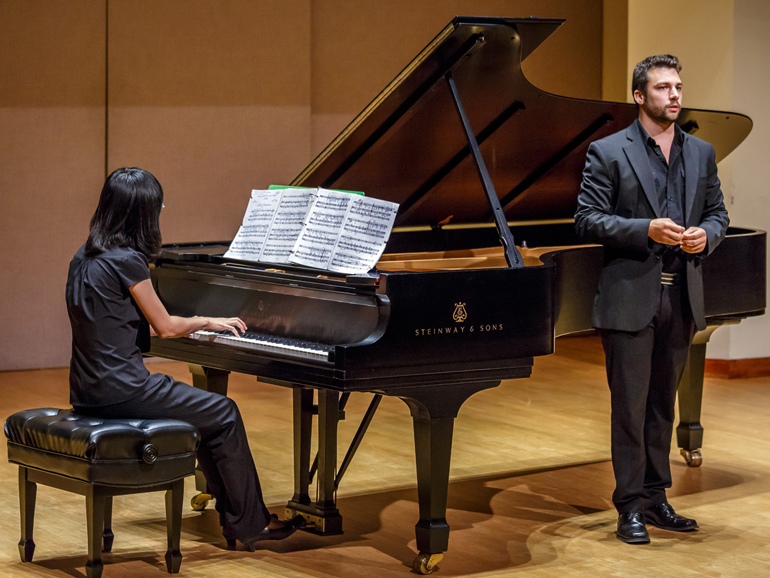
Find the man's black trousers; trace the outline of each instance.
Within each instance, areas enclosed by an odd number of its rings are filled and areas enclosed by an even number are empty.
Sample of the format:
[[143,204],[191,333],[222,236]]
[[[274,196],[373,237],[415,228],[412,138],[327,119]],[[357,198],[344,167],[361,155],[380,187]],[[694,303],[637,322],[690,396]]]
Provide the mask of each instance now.
[[612,460],[616,483],[613,502],[619,513],[644,512],[648,506],[666,502],[665,490],[671,486],[670,453],[676,393],[686,362],[694,330],[694,325],[688,302],[686,286],[661,286],[658,309],[649,325],[637,332],[629,332],[600,329],[605,354],[607,373],[611,396],[611,440]]
[[270,523],[270,515],[264,503],[260,485],[242,419],[236,404],[228,397],[198,389],[173,379],[166,375],[158,384],[143,391],[136,398],[117,404],[93,408],[75,407],[77,413],[105,418],[177,419],[190,423],[200,431],[201,443],[197,453],[198,463],[206,478],[208,490],[216,500],[216,506],[225,537],[244,541],[255,536]]

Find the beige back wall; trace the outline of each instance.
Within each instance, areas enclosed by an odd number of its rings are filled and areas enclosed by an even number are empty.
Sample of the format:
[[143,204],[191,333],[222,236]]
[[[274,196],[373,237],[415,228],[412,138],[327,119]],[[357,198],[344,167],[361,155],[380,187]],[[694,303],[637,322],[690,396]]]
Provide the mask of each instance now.
[[[770,231],[770,164],[767,159],[770,148],[770,113],[767,96],[770,91],[770,75],[766,74],[770,56],[770,3],[766,0],[736,0],[734,4],[733,27],[733,50],[732,77],[730,81],[731,109],[750,115],[755,125],[746,141],[730,157],[732,172],[729,188],[725,189],[732,222],[737,225]],[[715,332],[709,347],[708,357],[720,359],[770,358],[770,314],[760,317],[746,320],[735,326],[730,326]],[[765,265],[770,269],[770,257]],[[767,298],[770,302],[770,287]]]
[[[631,72],[637,63],[651,54],[671,53],[677,55],[683,64],[682,77],[685,84],[683,99],[685,107],[729,110],[732,100],[733,32],[733,0],[680,0],[675,3],[668,3],[664,0],[630,0],[628,4],[628,34],[627,69]],[[627,85],[627,98],[632,101],[629,81]]]
[[36,2],[3,0],[0,4],[0,209],[0,319],[0,369],[58,366],[68,363],[70,332],[64,305],[64,287],[69,259],[80,244],[104,178],[104,150],[105,6],[102,0]]
[[160,221],[165,242],[227,240],[235,233],[252,188],[290,181],[456,14],[472,15],[561,17],[568,20],[526,63],[524,70],[536,85],[558,94],[599,99],[601,94],[602,0],[384,0],[366,3],[349,0],[88,0],[78,1],[0,0],[0,194],[3,198],[0,264],[0,319],[5,330],[0,336],[0,370],[62,366],[69,363],[70,333],[63,299],[68,261],[83,241],[107,170],[137,165],[156,174],[168,199]]

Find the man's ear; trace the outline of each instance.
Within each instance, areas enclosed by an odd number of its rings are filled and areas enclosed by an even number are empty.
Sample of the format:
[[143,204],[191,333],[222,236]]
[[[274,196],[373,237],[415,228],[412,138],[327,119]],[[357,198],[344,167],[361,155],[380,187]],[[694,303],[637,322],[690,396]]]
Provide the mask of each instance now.
[[637,90],[635,90],[633,94],[634,101],[639,105],[643,105],[645,101],[645,96],[641,91]]

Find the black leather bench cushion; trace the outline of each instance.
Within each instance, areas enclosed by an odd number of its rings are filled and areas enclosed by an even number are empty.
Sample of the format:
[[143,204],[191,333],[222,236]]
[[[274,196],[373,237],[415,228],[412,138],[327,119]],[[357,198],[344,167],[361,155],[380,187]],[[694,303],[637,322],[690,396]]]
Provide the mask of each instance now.
[[[194,473],[195,454],[199,441],[199,434],[192,425],[178,420],[104,419],[79,415],[70,410],[46,408],[17,412],[5,421],[5,434],[8,439],[8,461],[94,483],[135,486],[167,481]],[[154,463],[147,463],[143,458],[147,444],[156,448]]]

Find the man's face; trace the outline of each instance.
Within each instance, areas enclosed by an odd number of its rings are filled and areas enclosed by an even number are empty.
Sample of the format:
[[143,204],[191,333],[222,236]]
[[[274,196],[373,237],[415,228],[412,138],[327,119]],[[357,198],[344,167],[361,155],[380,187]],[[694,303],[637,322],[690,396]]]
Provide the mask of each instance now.
[[664,124],[670,124],[675,121],[679,114],[681,109],[682,82],[676,70],[672,68],[655,67],[648,71],[648,79],[645,94],[638,90],[634,92],[634,99],[641,108],[641,112],[657,122]]

